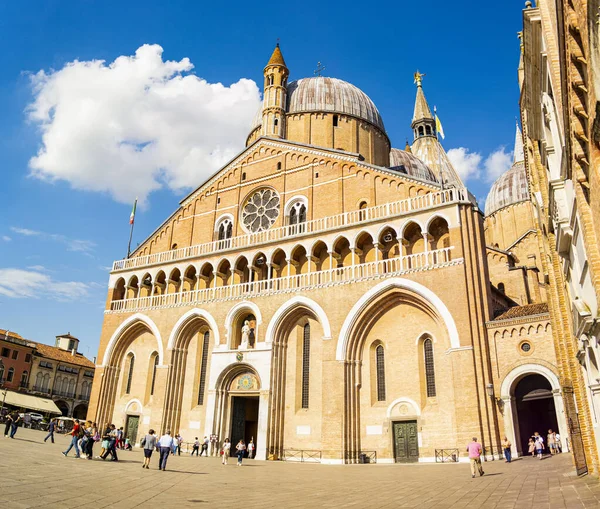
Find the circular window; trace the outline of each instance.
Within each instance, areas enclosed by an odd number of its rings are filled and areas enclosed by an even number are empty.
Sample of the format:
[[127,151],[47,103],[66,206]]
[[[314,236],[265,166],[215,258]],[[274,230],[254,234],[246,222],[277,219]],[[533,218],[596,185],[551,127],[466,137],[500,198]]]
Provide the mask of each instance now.
[[258,232],[266,230],[271,227],[279,215],[280,207],[280,200],[278,195],[273,189],[262,189],[255,192],[247,201],[242,210],[242,221],[245,227],[251,232]]
[[523,342],[520,346],[521,350],[525,353],[527,353],[531,351],[531,344],[527,342]]

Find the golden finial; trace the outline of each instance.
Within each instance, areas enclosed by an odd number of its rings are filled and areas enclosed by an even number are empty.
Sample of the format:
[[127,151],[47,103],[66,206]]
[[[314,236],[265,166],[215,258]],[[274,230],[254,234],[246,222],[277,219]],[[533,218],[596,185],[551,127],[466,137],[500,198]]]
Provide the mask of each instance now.
[[416,87],[421,87],[422,85],[422,78],[427,75],[423,73],[418,72],[420,71],[418,69],[414,74],[414,83],[418,86]]

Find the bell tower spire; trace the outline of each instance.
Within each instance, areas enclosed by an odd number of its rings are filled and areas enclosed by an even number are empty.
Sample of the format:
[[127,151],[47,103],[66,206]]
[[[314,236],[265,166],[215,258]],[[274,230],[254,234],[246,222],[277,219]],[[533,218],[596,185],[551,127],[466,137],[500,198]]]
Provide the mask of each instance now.
[[261,135],[279,138],[285,138],[285,111],[287,95],[287,79],[289,75],[289,71],[286,65],[278,42],[273,52],[269,61],[264,69],[264,91]]
[[437,135],[435,127],[435,120],[432,114],[424,94],[422,86],[422,80],[425,74],[420,73],[418,70],[414,75],[414,82],[417,86],[417,90],[413,117],[411,127],[413,130],[415,140],[420,137],[425,136],[432,136],[437,138]]

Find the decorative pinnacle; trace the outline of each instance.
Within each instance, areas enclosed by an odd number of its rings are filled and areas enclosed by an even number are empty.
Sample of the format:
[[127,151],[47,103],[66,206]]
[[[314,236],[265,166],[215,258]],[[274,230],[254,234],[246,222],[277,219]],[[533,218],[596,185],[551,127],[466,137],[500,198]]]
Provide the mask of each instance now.
[[314,71],[315,76],[319,76],[320,78],[322,71],[323,71],[327,68],[321,64],[320,60],[317,64],[317,68]]
[[422,78],[427,75],[423,73],[418,72],[420,71],[418,69],[414,74],[414,83],[418,86],[416,87],[421,87],[422,85]]

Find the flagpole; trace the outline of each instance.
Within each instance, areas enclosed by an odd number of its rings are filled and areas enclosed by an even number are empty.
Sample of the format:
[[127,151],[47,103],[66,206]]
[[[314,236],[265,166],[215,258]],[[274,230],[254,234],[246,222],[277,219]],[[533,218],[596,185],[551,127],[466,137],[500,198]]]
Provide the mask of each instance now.
[[129,258],[131,253],[131,247],[132,237],[135,221],[135,214],[137,203],[137,199],[136,197],[134,204],[132,212],[130,219],[130,233],[127,251],[127,258]]
[[[444,187],[444,182],[442,170],[441,159],[441,144],[439,140],[439,133],[437,129],[437,120],[436,121],[436,138],[438,142],[438,164],[441,184],[441,188],[442,192],[445,188]],[[437,109],[435,105],[434,108],[434,115],[437,119]]]

